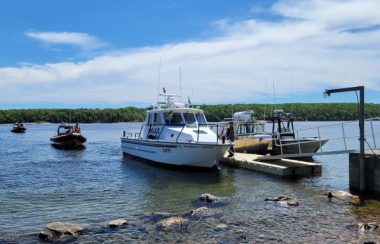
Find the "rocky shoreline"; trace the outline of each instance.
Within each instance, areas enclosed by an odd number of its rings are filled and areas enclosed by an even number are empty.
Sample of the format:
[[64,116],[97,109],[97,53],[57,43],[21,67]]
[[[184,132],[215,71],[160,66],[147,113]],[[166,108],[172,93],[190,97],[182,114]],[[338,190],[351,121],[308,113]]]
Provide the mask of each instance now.
[[[133,220],[128,220],[121,218],[102,223],[87,225],[81,225],[73,223],[60,221],[48,223],[45,228],[37,234],[16,237],[5,240],[0,240],[0,242],[9,243],[25,242],[32,243],[48,242],[69,243],[78,241],[85,243],[90,243],[97,239],[100,242],[107,240],[113,240],[117,241],[132,240],[142,242],[154,240],[160,242],[165,241],[173,241],[174,237],[178,241],[187,239],[186,234],[195,233],[201,228],[207,228],[211,230],[211,234],[233,242],[261,242],[259,232],[256,240],[249,240],[247,230],[248,224],[235,219],[230,218],[224,211],[223,206],[230,203],[230,198],[219,197],[206,193],[200,196],[192,202],[194,209],[190,211],[183,213],[155,212],[136,215]],[[271,198],[266,198],[263,200],[269,203],[272,202],[280,207],[293,208],[300,206],[300,203],[294,197],[281,195]],[[356,223],[347,225],[346,228],[351,231],[364,233],[368,232],[380,234],[380,223]],[[194,241],[203,241],[200,235],[199,239]]]

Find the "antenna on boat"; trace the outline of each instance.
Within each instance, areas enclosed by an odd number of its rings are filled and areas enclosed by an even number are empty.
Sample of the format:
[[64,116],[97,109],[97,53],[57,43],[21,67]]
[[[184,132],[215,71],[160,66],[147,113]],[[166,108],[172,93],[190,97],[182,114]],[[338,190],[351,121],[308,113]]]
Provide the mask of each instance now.
[[267,87],[268,83],[266,79],[265,88],[265,99],[264,114],[264,118],[262,119],[266,120],[266,116],[267,102]]
[[159,71],[158,76],[158,80],[157,95],[157,105],[159,101],[160,87],[160,81],[161,67],[161,56],[160,58]]
[[275,85],[273,81],[273,95],[274,109],[276,109],[276,98],[275,89]]
[[182,93],[181,95],[182,91],[181,93],[182,89],[181,72],[181,66],[179,66],[179,75],[180,89],[180,100],[182,103]]
[[293,97],[293,78],[291,81],[291,112],[293,115],[293,102],[294,104]]
[[194,96],[193,89],[192,87],[192,95],[191,96],[192,100],[194,100]]

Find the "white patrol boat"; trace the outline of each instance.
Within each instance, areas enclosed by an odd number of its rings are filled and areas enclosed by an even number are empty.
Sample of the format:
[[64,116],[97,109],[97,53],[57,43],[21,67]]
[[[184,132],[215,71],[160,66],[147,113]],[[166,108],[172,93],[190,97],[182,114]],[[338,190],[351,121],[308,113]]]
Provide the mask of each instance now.
[[165,102],[155,104],[152,109],[147,111],[145,121],[141,128],[139,133],[128,133],[124,132],[120,142],[124,156],[132,156],[158,163],[179,166],[187,166],[209,168],[216,166],[219,161],[230,147],[232,145],[230,141],[221,140],[217,137],[219,128],[218,124],[211,124],[207,123],[203,110],[191,107],[187,104],[175,102],[174,98],[179,96],[177,95],[163,93],[159,95],[165,98]]

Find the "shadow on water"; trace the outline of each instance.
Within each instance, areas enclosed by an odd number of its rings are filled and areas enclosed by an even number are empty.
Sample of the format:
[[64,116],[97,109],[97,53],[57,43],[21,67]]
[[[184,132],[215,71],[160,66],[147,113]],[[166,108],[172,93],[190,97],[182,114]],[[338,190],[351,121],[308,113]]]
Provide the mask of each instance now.
[[[129,173],[132,172],[138,174],[147,178],[148,179],[161,176],[159,177],[164,181],[194,182],[201,184],[205,184],[218,183],[223,181],[223,175],[217,167],[210,169],[205,169],[188,167],[175,167],[168,165],[153,163],[149,161],[127,157],[122,157],[122,165],[124,170]],[[163,180],[162,176],[167,176]]]
[[144,212],[164,211],[175,212],[181,212],[191,210],[191,203],[203,193],[209,193],[224,197],[231,197],[236,191],[234,170],[228,169],[216,169],[209,171],[198,171],[174,168],[159,167],[158,165],[152,165],[151,163],[124,157],[121,166],[126,178],[137,178],[145,188],[142,193],[145,203],[143,207]]
[[86,148],[85,145],[75,146],[66,146],[55,144],[51,144],[51,148],[52,147],[59,150],[68,151],[80,151],[85,149]]

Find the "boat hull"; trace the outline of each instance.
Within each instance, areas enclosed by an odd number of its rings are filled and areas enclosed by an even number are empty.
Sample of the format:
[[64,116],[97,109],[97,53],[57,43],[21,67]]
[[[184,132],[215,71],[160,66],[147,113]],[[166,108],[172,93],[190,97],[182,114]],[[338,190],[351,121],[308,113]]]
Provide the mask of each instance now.
[[49,139],[51,141],[53,146],[57,147],[68,148],[79,148],[84,147],[84,143],[86,142],[86,138],[80,134],[76,133],[71,133],[73,134],[55,136]]
[[247,153],[258,154],[265,154],[268,152],[268,148],[271,142],[271,140],[259,139],[237,139],[239,140],[235,140],[234,150],[237,152]]
[[124,155],[128,155],[144,159],[155,163],[178,166],[185,166],[207,168],[211,168],[217,165],[228,149],[231,145],[230,144],[200,143],[173,142],[152,140],[146,140],[125,138],[121,138],[121,146]]
[[26,129],[27,128],[15,128],[11,130],[11,132],[16,133],[25,133]]
[[328,140],[321,140],[303,139],[299,141],[297,140],[284,140],[281,142],[282,150],[279,143],[275,144],[272,139],[265,139],[250,138],[246,139],[241,139],[235,140],[234,148],[236,152],[240,152],[256,154],[264,155],[269,154],[273,155],[286,154],[300,154],[300,148],[302,153],[314,153],[318,151],[320,147],[324,145]]
[[[304,139],[299,141],[297,140],[285,140],[281,142],[282,146],[282,154],[295,154],[310,153],[314,153],[318,151],[320,147],[324,145],[328,140],[310,140]],[[272,145],[272,150],[269,152],[273,155],[277,155],[281,154],[281,147],[277,145]]]

